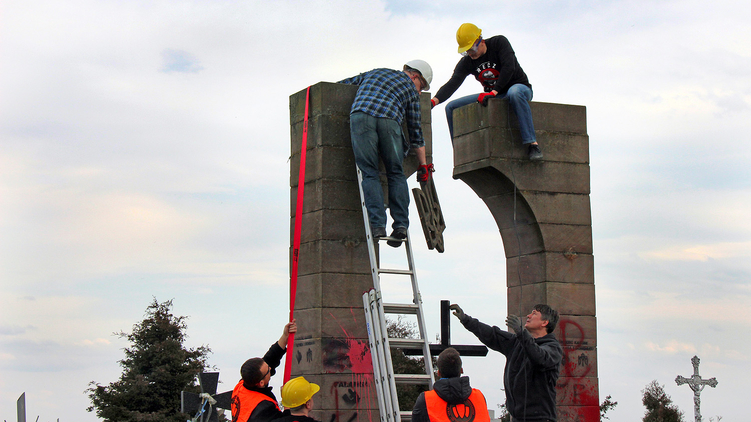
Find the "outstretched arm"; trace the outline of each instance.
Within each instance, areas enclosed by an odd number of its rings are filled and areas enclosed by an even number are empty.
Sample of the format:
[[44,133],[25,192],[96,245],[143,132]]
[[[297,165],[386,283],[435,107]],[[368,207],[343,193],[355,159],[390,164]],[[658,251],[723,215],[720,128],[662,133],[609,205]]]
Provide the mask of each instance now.
[[506,354],[510,351],[515,339],[515,335],[511,333],[502,330],[496,326],[490,326],[464,313],[462,309],[456,304],[451,304],[450,309],[454,310],[454,314],[459,318],[465,328],[477,336],[478,339],[490,349]]

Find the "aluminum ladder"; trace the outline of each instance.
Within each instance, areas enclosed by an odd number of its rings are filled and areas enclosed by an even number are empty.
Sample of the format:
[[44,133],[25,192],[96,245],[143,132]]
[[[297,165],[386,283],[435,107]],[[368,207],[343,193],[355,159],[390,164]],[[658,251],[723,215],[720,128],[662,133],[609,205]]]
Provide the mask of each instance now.
[[[433,388],[434,378],[430,348],[427,338],[421,296],[419,291],[411,246],[408,233],[406,239],[400,240],[390,237],[373,239],[362,187],[362,173],[357,167],[358,183],[373,281],[373,288],[363,294],[363,301],[368,331],[368,335],[374,372],[374,377],[380,413],[380,422],[398,422],[411,420],[411,412],[400,412],[397,393],[397,384],[425,384]],[[382,299],[380,278],[380,274],[390,274],[410,277],[413,296],[413,302],[409,304],[391,303],[384,303]],[[422,349],[425,363],[425,374],[394,374],[391,353],[391,348],[401,348]],[[375,241],[403,241],[408,265],[408,270],[380,268]],[[419,331],[420,339],[389,338],[387,333],[386,314],[397,315],[416,315]]]

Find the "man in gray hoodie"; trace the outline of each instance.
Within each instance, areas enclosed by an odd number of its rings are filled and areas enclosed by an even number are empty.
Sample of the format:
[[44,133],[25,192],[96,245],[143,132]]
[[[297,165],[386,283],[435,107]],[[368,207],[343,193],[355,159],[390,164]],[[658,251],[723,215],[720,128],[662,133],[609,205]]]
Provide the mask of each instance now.
[[504,386],[506,398],[506,407],[512,418],[512,422],[556,422],[556,385],[564,351],[553,333],[559,318],[558,312],[547,305],[541,304],[536,305],[524,321],[516,315],[509,315],[506,320],[506,324],[512,332],[502,330],[496,326],[489,326],[465,314],[458,305],[452,303],[451,308],[467,330],[475,334],[479,340],[489,348],[500,352],[506,356],[506,362],[504,374]]
[[440,353],[436,363],[438,376],[441,378],[435,382],[432,390],[420,394],[416,401],[412,414],[412,422],[489,422],[490,418],[484,395],[479,390],[471,388],[468,376],[462,376],[463,371],[461,357],[456,349],[449,347]]

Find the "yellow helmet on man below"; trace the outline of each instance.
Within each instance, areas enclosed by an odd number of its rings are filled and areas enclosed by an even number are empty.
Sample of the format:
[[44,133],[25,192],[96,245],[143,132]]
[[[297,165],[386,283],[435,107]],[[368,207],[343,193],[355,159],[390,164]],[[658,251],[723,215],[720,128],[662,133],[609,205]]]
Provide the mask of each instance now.
[[482,33],[481,29],[475,25],[471,23],[463,23],[459,28],[456,34],[456,38],[458,45],[458,53],[462,53],[470,49],[481,35]]
[[304,377],[301,376],[290,380],[283,386],[281,391],[282,399],[282,405],[286,408],[293,408],[301,406],[311,399],[313,395],[319,391],[320,387],[316,384],[308,382]]

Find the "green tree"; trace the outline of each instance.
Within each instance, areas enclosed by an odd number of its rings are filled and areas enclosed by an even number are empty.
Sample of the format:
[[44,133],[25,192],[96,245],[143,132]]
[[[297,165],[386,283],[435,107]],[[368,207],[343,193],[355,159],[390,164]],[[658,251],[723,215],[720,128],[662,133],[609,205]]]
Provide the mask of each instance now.
[[132,346],[124,348],[125,358],[118,363],[123,367],[123,372],[119,380],[108,385],[101,385],[92,381],[87,391],[92,405],[86,409],[90,412],[96,411],[97,416],[107,422],[152,421],[165,421],[184,422],[191,416],[180,412],[180,391],[200,392],[200,388],[196,383],[196,376],[207,368],[207,356],[211,351],[206,345],[193,349],[187,349],[182,345],[187,336],[184,332],[187,328],[185,316],[176,317],[171,312],[172,300],[160,303],[154,298],[152,303],[148,306],[144,320],[133,326],[133,332],[129,334],[122,331],[114,334],[122,338],[127,338]]
[[607,395],[605,399],[600,405],[600,411],[601,419],[610,419],[606,415],[607,412],[613,409],[618,405],[618,401],[614,401],[610,400],[612,399],[611,395]]
[[683,422],[683,412],[679,410],[677,406],[673,403],[671,398],[664,390],[664,386],[662,386],[655,380],[649,383],[642,392],[643,396],[642,401],[647,410],[643,419],[644,422]]

